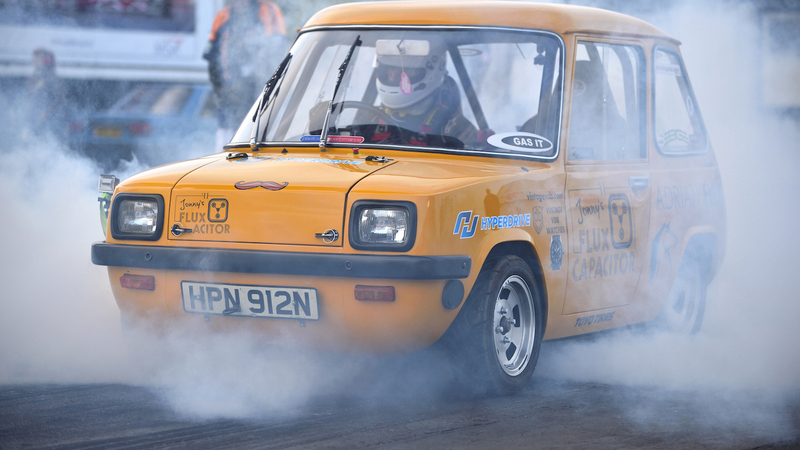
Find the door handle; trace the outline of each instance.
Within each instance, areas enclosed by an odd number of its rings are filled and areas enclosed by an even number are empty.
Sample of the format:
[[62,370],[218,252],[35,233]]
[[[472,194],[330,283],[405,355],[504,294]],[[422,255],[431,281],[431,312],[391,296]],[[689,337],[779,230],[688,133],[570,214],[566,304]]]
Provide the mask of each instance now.
[[633,190],[641,190],[649,187],[649,176],[629,176],[629,184]]

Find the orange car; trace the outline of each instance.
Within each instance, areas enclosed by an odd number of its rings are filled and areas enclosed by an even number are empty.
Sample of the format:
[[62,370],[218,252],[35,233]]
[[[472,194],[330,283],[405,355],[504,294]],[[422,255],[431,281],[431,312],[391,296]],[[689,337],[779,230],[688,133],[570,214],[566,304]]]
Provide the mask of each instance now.
[[210,329],[253,329],[267,340],[285,337],[319,348],[377,351],[413,351],[440,342],[474,384],[495,392],[513,392],[525,386],[533,373],[542,340],[566,337],[660,319],[668,328],[687,333],[696,331],[702,322],[706,287],[722,261],[725,248],[725,209],[719,171],[675,40],[649,24],[624,15],[592,8],[518,2],[418,3],[381,2],[328,7],[310,19],[223,153],[147,170],[117,185],[111,176],[100,180],[110,200],[106,241],[92,245],[93,263],[108,266],[110,283],[123,317],[203,320]]

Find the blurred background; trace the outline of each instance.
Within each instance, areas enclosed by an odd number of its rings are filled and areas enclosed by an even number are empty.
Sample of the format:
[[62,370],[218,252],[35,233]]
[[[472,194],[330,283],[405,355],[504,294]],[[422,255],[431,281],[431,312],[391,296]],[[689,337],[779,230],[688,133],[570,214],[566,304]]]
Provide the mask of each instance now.
[[[0,109],[9,117],[0,124],[0,142],[31,139],[46,131],[72,151],[96,161],[102,171],[112,171],[136,158],[140,168],[220,151],[213,139],[217,124],[216,101],[209,82],[208,63],[202,57],[216,13],[230,2],[226,0],[0,0],[0,97]],[[758,67],[758,104],[765,113],[800,119],[800,18],[800,2],[792,0],[730,0],[716,3],[747,11],[759,34],[757,59],[746,61],[750,68]],[[673,0],[566,0],[570,3],[607,8],[657,22],[658,18],[681,3]],[[276,1],[285,18],[286,38],[274,52],[282,55],[296,36],[296,32],[315,11],[342,1],[330,0]]]
[[[74,152],[94,160],[103,171],[111,171],[136,157],[139,168],[216,152],[214,136],[217,126],[216,99],[209,81],[208,63],[203,57],[216,14],[231,2],[227,0],[0,0],[0,93],[0,113],[4,118],[0,127],[0,142],[8,143],[39,138],[47,133]],[[281,59],[296,35],[296,31],[315,12],[340,0],[305,0],[300,2],[281,0],[274,3],[283,11],[287,38],[269,49]],[[261,87],[271,74],[270,70],[260,82]]]

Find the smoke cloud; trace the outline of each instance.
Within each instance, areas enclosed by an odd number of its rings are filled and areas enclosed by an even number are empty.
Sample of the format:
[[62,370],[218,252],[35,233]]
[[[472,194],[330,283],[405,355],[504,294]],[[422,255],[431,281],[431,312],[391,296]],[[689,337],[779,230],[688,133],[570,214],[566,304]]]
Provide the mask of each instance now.
[[[796,435],[798,428],[783,408],[800,398],[800,330],[795,321],[800,315],[800,278],[795,275],[800,266],[796,252],[800,239],[792,230],[800,217],[793,197],[800,187],[798,175],[800,129],[797,122],[763,108],[760,98],[760,37],[754,5],[733,2],[703,3],[685,2],[646,19],[682,41],[682,52],[720,167],[725,193],[728,218],[727,254],[724,264],[709,288],[704,325],[700,333],[691,337],[645,332],[638,328],[544,346],[537,376],[653,388],[650,399],[685,393],[696,395],[696,406],[711,426],[727,429],[745,426],[782,436]],[[659,421],[644,401],[629,413],[638,420],[650,424]]]

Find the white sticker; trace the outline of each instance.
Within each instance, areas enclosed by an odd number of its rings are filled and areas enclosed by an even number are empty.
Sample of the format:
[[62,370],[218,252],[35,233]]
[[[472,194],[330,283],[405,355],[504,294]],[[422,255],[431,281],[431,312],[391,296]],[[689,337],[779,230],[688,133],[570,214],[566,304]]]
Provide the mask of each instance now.
[[494,134],[487,139],[488,143],[495,147],[518,152],[529,153],[546,153],[552,150],[553,146],[552,142],[546,138],[532,133],[519,132]]

